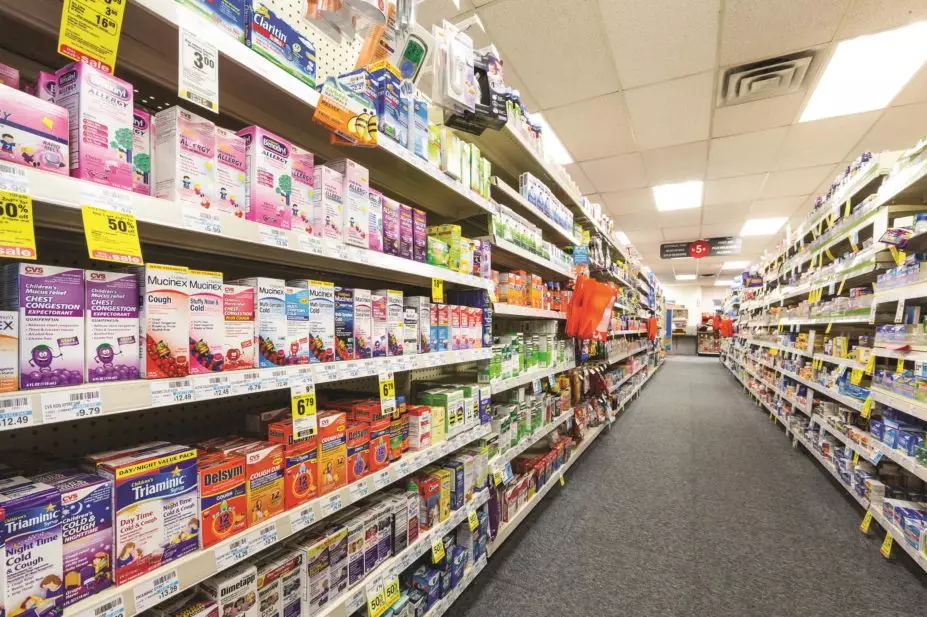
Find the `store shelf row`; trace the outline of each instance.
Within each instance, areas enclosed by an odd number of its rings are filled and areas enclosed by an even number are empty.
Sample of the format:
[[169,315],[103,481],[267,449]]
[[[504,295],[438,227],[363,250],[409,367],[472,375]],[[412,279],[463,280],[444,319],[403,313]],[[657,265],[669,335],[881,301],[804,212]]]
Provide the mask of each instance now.
[[657,371],[662,365],[664,361],[662,361],[651,368],[649,372],[636,388],[620,401],[616,407],[615,415],[625,409],[627,405],[643,388],[656,373]]
[[875,286],[875,292],[874,301],[880,303],[889,303],[904,300],[904,301],[927,298],[927,281],[920,281],[912,284],[901,286],[881,289],[877,283]]
[[647,364],[642,363],[638,366],[631,372],[611,387],[610,392],[613,393],[617,392],[620,387],[647,366]]
[[775,349],[787,353],[801,355],[809,358],[813,358],[813,353],[793,347],[780,345],[769,341],[763,341],[758,339],[744,338],[745,342],[745,345],[754,345],[770,349]]
[[827,459],[800,432],[792,432],[792,438],[803,445],[807,451],[811,453],[825,469],[827,469],[839,484],[867,511],[870,507],[870,501],[857,493],[854,489],[841,478],[833,462]]
[[811,419],[813,423],[819,426],[824,430],[839,440],[846,446],[858,454],[862,458],[876,465],[883,456],[881,452],[865,447],[855,441],[832,425],[819,414],[814,414]]
[[472,565],[467,569],[461,581],[450,595],[439,600],[425,613],[424,617],[442,617],[445,613],[486,566],[488,557],[485,553]]
[[852,358],[843,358],[827,354],[819,353],[814,353],[813,359],[818,360],[837,365],[846,367],[851,370],[854,369],[865,370],[865,363],[862,363]]
[[539,428],[530,435],[522,439],[520,443],[511,447],[495,456],[489,463],[489,466],[492,471],[500,471],[503,466],[521,454],[526,450],[545,437],[575,415],[572,408],[566,411],[555,418],[550,422]]
[[842,394],[827,387],[822,384],[804,378],[793,372],[782,369],[779,371],[784,375],[812,389],[852,409],[859,411],[863,408],[864,402],[859,400]]
[[539,273],[546,279],[574,279],[572,268],[565,264],[557,264],[494,234],[475,238],[489,242],[492,246],[492,261],[495,267],[500,265],[515,270],[533,271]]
[[629,329],[627,330],[622,330],[614,331],[610,333],[611,336],[634,335],[646,334],[648,330],[644,329]]
[[922,402],[883,389],[877,386],[872,386],[870,391],[873,401],[881,403],[913,416],[921,420],[927,421],[927,403]]
[[264,549],[282,542],[293,535],[355,503],[468,444],[489,434],[491,429],[486,423],[424,450],[405,456],[385,469],[312,501],[301,507],[276,516],[242,536],[234,536],[215,545],[178,559],[128,583],[102,591],[66,609],[64,617],[79,616],[84,617],[85,613],[120,598],[124,609],[123,617],[131,617],[141,611],[136,611],[136,599],[150,593],[156,582],[166,576],[178,582],[169,596],[161,597],[160,602],[232,566]]
[[566,320],[567,316],[566,312],[541,309],[525,306],[514,305],[505,303],[498,302],[493,305],[493,317],[515,317],[529,319],[543,319]]
[[804,318],[786,318],[775,320],[754,320],[747,323],[748,327],[780,327],[811,325],[846,324],[865,324],[870,323],[870,314],[868,311],[864,313],[833,315]]
[[625,359],[629,357],[637,354],[648,349],[648,345],[644,345],[629,351],[622,352],[610,353],[608,359],[608,364],[613,364]]
[[580,244],[579,240],[572,235],[573,230],[566,230],[548,217],[517,191],[495,175],[492,179],[493,194],[499,202],[509,206],[519,214],[538,226],[554,239],[554,244],[561,245],[573,245]]
[[927,361],[927,346],[906,344],[902,343],[896,344],[881,343],[872,348],[872,353],[877,357],[895,359],[902,359],[917,362],[923,362]]
[[[779,396],[792,404],[795,409],[810,417],[812,405],[810,401],[802,402],[798,399],[790,396],[780,389],[765,380],[743,363],[742,359],[732,356],[731,361],[741,366],[747,372],[774,392]],[[752,360],[775,371],[809,387],[809,382],[798,377],[793,373],[784,370],[771,364],[751,358]],[[832,396],[833,395],[830,391],[822,393]]]
[[905,536],[905,531],[901,529],[893,522],[885,518],[881,510],[881,504],[872,504],[869,510],[872,514],[872,518],[881,526],[886,533],[890,534],[893,540],[893,544],[901,547],[903,551],[907,553],[922,570],[927,571],[927,553],[919,551],[908,542]]
[[553,367],[547,367],[527,372],[517,376],[506,379],[493,381],[490,383],[493,395],[521,386],[529,384],[535,380],[544,379],[555,375],[561,372],[575,368],[575,362],[571,360]]

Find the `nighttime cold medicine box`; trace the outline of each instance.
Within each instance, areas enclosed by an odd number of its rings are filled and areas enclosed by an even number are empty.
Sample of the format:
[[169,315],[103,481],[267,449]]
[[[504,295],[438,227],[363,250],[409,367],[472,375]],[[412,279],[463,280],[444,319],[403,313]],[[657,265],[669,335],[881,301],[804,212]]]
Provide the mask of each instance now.
[[86,363],[86,379],[88,383],[137,379],[139,375],[139,301],[137,277],[130,273],[117,273],[87,270],[85,276],[86,333],[85,339]]

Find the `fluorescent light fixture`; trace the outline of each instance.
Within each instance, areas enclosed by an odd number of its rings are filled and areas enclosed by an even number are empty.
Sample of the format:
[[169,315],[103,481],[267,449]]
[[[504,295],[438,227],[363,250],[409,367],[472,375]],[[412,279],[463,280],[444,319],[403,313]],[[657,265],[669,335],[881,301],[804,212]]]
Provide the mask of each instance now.
[[741,236],[754,236],[773,235],[785,224],[788,219],[787,217],[775,217],[773,218],[766,218],[750,219],[745,222],[740,233]]
[[669,211],[698,208],[702,205],[703,181],[690,181],[680,183],[659,185],[652,188],[654,197],[658,211]]
[[927,21],[920,21],[900,28],[847,40],[839,43],[809,101],[799,121],[804,122],[880,109],[887,106],[927,60]]
[[697,279],[695,274],[676,274],[675,276],[675,280],[678,281],[689,281]]
[[724,271],[745,270],[750,264],[750,261],[727,261],[723,263],[721,270]]
[[625,233],[623,232],[616,232],[616,234],[615,234],[617,238],[622,244],[626,245],[630,245],[631,243],[629,239]]
[[545,152],[550,159],[554,162],[561,165],[567,165],[572,164],[574,160],[549,124],[540,112],[533,114],[529,114],[530,119],[541,126],[541,134]]
[[732,279],[717,279],[714,284],[714,286],[725,287],[729,287],[732,283]]

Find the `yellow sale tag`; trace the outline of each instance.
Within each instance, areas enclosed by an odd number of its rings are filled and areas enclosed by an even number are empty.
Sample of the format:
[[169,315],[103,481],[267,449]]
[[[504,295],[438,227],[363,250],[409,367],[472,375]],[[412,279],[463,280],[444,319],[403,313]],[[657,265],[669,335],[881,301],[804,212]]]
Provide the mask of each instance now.
[[479,523],[478,516],[475,511],[470,511],[468,515],[468,525],[471,532],[476,530]]
[[852,385],[859,385],[862,379],[863,375],[863,371],[859,369],[852,369],[850,381]]
[[905,362],[904,358],[898,358],[897,360],[896,369],[896,373],[900,374],[903,373],[905,366]]
[[897,249],[893,244],[889,248],[892,256],[896,264],[899,265],[903,264],[906,258],[905,252]]
[[846,277],[845,277],[841,279],[839,287],[837,291],[837,295],[839,296],[842,292],[846,281]]
[[497,298],[495,290],[495,285],[490,285],[489,292],[489,296],[490,302],[494,304],[497,302]]
[[113,74],[116,59],[122,23],[127,0],[64,0],[60,25],[58,48],[59,53],[73,60],[80,61],[109,74]]
[[886,531],[886,536],[882,544],[880,549],[880,553],[884,558],[889,559],[891,558],[891,552],[893,544],[893,539],[890,533]]
[[444,559],[445,555],[445,550],[442,538],[439,537],[433,540],[431,550],[433,563],[437,563]]
[[852,463],[854,466],[858,464],[859,462],[859,453],[857,452],[855,452],[852,461]]
[[143,264],[143,260],[138,236],[137,223],[134,215],[85,205],[82,209],[83,224],[90,258],[134,265]]
[[866,418],[870,417],[873,402],[871,396],[869,396],[864,403],[861,412],[861,417]]
[[832,260],[834,259],[833,255],[829,249],[825,249],[824,253],[825,253],[828,258],[828,259]]
[[872,515],[871,511],[867,511],[859,527],[860,531],[864,533],[868,533],[869,532],[872,520]]
[[559,482],[561,487],[565,486],[565,478],[562,474],[559,479]]
[[0,257],[4,257],[35,260],[37,255],[36,250],[33,216],[33,209],[31,195],[4,190],[0,192]]
[[298,434],[298,438],[302,438],[317,434],[317,399],[314,385],[310,384],[304,387],[305,392],[300,392],[295,387],[291,389],[291,416],[293,423],[293,431]]
[[400,598],[400,585],[398,577],[394,577],[382,585],[372,589],[373,586],[368,586],[367,595],[368,615],[371,617],[379,617]]
[[870,354],[865,369],[865,373],[869,375],[873,375],[875,367],[876,356],[874,354]]
[[828,334],[832,331],[831,330],[833,324],[832,323],[828,323],[825,330],[825,334]]
[[494,471],[493,473],[493,477],[494,485],[498,486],[498,485],[502,484],[503,480],[503,477],[501,471]]
[[444,281],[441,279],[436,278],[432,278],[432,301],[436,303],[444,303],[444,291],[443,287]]
[[851,212],[852,207],[850,199],[848,199],[845,203],[843,215],[845,217],[849,216]]

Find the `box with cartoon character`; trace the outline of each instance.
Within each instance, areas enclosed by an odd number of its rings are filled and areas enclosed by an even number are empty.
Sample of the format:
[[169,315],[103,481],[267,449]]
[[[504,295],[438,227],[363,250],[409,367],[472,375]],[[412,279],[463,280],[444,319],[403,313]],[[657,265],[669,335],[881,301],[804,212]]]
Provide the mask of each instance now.
[[154,196],[189,206],[200,206],[207,209],[212,207],[215,196],[216,170],[216,128],[214,123],[178,107],[170,107],[155,115],[155,145]]
[[0,84],[0,162],[9,162],[53,172],[65,175],[69,175],[69,122],[67,110],[52,103],[43,101],[19,91]]

